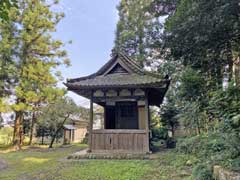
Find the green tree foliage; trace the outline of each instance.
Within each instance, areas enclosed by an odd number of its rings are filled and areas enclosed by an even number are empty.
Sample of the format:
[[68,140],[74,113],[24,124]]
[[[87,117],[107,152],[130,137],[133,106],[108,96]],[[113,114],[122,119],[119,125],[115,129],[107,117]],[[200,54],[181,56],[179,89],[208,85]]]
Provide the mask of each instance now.
[[167,103],[162,105],[161,110],[160,116],[161,118],[161,124],[165,127],[169,129],[172,133],[173,138],[175,134],[175,131],[179,125],[178,117],[177,116],[179,113],[179,107],[175,104],[175,100],[170,100],[172,99],[168,98],[168,102]]
[[[198,1],[186,0],[174,2],[169,1],[172,5],[176,5],[175,11],[170,11],[165,25],[165,29],[162,44],[163,49],[162,54],[167,60],[167,64],[173,62],[177,62],[183,65],[181,70],[183,75],[175,81],[178,85],[177,95],[183,108],[179,116],[186,126],[193,125],[193,123],[201,128],[208,129],[206,124],[210,124],[209,120],[213,121],[212,112],[209,112],[208,106],[214,92],[222,87],[223,79],[227,77],[228,81],[229,82],[233,76],[236,84],[239,76],[235,73],[238,73],[239,45],[239,23],[238,19],[239,15],[239,2],[235,0],[230,2],[225,0],[215,1]],[[235,101],[228,99],[229,104]],[[219,109],[215,108],[216,112],[221,112]],[[161,2],[156,0],[156,4]]]
[[17,7],[17,0],[1,0],[0,3],[0,19],[3,21],[8,21],[9,19],[9,11],[11,7]]
[[234,117],[239,115],[240,113],[240,88],[231,84],[224,92],[223,90],[215,91],[213,94],[210,103],[209,108],[214,117],[222,121],[223,121],[226,119],[231,119]]
[[0,35],[1,39],[0,44],[0,112],[5,112],[10,109],[6,105],[6,97],[8,97],[12,93],[11,89],[13,88],[13,84],[15,84],[15,79],[16,65],[13,59],[13,55],[15,54],[15,50],[17,49],[17,41],[14,36],[14,32],[18,31],[17,30],[16,27],[12,24],[1,21],[0,22]]
[[180,122],[183,127],[185,127],[186,131],[190,133],[188,134],[200,134],[207,131],[208,129],[208,117],[206,113],[206,112],[202,106],[198,101],[194,101],[192,102],[186,101],[184,104],[184,105],[181,110],[181,112],[178,116]]
[[201,73],[189,67],[185,67],[185,70],[179,78],[179,84],[180,82],[179,88],[176,95],[180,97],[174,102],[180,104],[180,109],[179,113],[177,117],[181,124],[189,133],[190,134],[199,134],[207,131],[209,127],[208,126],[209,124],[208,115],[205,107],[209,98],[207,95],[207,89],[206,91],[207,86]]
[[79,115],[80,111],[80,108],[76,105],[72,99],[68,98],[64,98],[58,100],[53,103],[51,103],[46,106],[42,108],[40,117],[39,118],[39,122],[40,126],[46,129],[48,129],[50,130],[50,134],[52,138],[50,143],[49,148],[52,148],[52,146],[58,134],[63,129],[63,125],[69,120],[70,120],[70,117],[75,115]]
[[173,13],[176,9],[177,4],[178,0],[154,0],[153,2],[152,0],[150,7],[150,11],[154,12],[154,13],[156,17],[160,17],[173,14]]
[[[210,160],[205,163],[212,164],[217,163],[236,167],[239,161],[239,95],[239,51],[239,40],[240,36],[239,31],[240,27],[239,18],[240,13],[239,8],[239,1],[235,0],[231,1],[222,0],[216,1],[212,0],[208,1],[204,0],[198,1],[185,0],[177,2],[175,11],[170,12],[165,25],[165,29],[162,44],[162,56],[166,58],[168,62],[177,62],[182,64],[181,75],[177,81],[178,89],[176,94],[178,101],[182,108],[178,116],[180,122],[187,130],[192,129],[192,135],[196,133],[201,135],[196,137],[196,141],[190,141],[191,138],[180,144],[192,153],[195,149],[200,158],[205,159],[210,157]],[[199,168],[195,168],[195,178],[202,176]],[[223,82],[230,84],[231,79],[234,85],[229,85],[224,91],[222,88]],[[193,146],[197,146],[197,141],[201,143],[201,148],[192,148]]]
[[220,131],[225,137],[226,139],[226,143],[230,152],[231,152],[231,158],[239,158],[240,156],[240,145],[239,147],[240,139],[240,87],[231,85],[226,91],[219,91],[215,92],[210,102],[209,108],[214,118],[221,122]]
[[239,18],[240,13],[239,10],[239,1],[237,0],[228,1],[224,0],[217,1],[213,0],[208,1],[206,0],[197,1],[187,0],[178,1],[175,13],[167,19],[164,44],[164,48],[171,51],[170,55],[174,60],[181,61],[184,65],[188,65],[205,73],[205,77],[215,85],[221,85],[225,67],[228,66],[228,71],[231,78],[233,64],[235,63],[239,56],[239,31],[240,27]]
[[64,90],[56,87],[57,80],[51,73],[52,64],[41,61],[35,61],[25,66],[24,69],[23,75],[21,77],[20,84],[16,89],[16,94],[18,98],[25,99],[25,105],[24,109],[29,111],[32,112],[32,117],[31,122],[27,122],[32,125],[30,125],[30,139],[29,144],[31,144],[36,122],[36,117],[40,108],[42,104],[49,103],[53,102],[57,97],[61,97],[65,94]]
[[206,95],[206,87],[205,82],[200,72],[197,71],[189,67],[185,67],[184,72],[178,73],[178,76],[175,76],[172,86],[169,90],[166,96],[166,102],[162,105],[161,114],[161,122],[169,128],[172,123],[173,130],[180,125],[185,128],[189,134],[198,134],[207,131],[208,127],[208,121],[207,112],[204,107],[206,106],[208,99]]
[[[50,7],[58,3],[56,2],[50,4],[45,1],[37,0],[22,0],[17,2],[18,9],[14,7],[9,8],[9,19],[7,23],[1,23],[0,30],[3,39],[1,49],[1,57],[5,57],[0,61],[5,73],[1,74],[6,78],[0,83],[2,92],[10,89],[11,95],[15,96],[16,100],[14,104],[10,106],[12,110],[14,110],[16,114],[13,143],[20,147],[23,141],[23,132],[22,128],[24,111],[37,111],[39,106],[52,101],[57,97],[63,95],[64,91],[55,87],[59,76],[52,74],[59,65],[64,64],[69,65],[69,61],[66,57],[66,52],[63,48],[64,44],[59,40],[52,39],[52,32],[56,32],[56,26],[64,16],[64,14],[51,11]],[[6,101],[1,100],[2,107],[6,106]]]
[[130,1],[126,0],[122,0],[117,8],[119,13],[119,21],[117,25],[116,35],[115,42],[115,48],[129,55],[134,57],[143,63],[145,61],[153,55],[155,47],[156,42],[159,41],[162,29],[162,25],[159,19],[155,15],[154,11],[151,11],[151,7],[153,2],[152,0],[148,1],[142,0],[132,0]]
[[203,78],[200,73],[192,69],[193,68],[186,67],[184,70],[184,71],[180,77],[180,83],[179,94],[184,100],[191,101],[201,100],[201,98],[203,98],[206,92],[205,89],[205,82]]

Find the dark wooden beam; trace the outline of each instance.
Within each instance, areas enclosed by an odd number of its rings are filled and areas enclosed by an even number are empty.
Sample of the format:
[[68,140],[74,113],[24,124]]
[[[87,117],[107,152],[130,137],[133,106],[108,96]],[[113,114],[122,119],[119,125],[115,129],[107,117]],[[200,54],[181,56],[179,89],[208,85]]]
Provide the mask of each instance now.
[[134,100],[138,101],[139,100],[143,100],[145,99],[144,96],[123,96],[125,97],[120,96],[116,96],[114,97],[93,97],[93,101],[96,103],[105,102],[108,100],[117,101],[129,101]]
[[93,91],[91,91],[90,106],[90,116],[89,131],[88,143],[89,145],[89,152],[93,151],[92,150],[92,137],[93,123]]
[[104,105],[103,109],[104,107],[104,129],[106,129],[106,107]]

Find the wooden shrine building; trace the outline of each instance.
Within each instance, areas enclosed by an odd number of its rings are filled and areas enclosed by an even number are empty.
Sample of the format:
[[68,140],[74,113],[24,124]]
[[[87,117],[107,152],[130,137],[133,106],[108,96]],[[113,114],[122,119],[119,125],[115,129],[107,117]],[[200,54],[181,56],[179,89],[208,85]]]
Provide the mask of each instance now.
[[[136,60],[134,60],[121,53],[113,53],[110,61],[109,61],[95,73],[88,76],[74,79],[69,79],[65,84],[69,90],[89,99],[90,101],[90,114],[89,137],[89,151],[97,153],[100,152],[116,152],[139,153],[149,153],[149,127],[150,121],[149,106],[159,106],[162,102],[169,85],[170,81],[168,78],[163,78],[159,75],[143,70]],[[93,102],[104,107],[104,129],[93,130]]]

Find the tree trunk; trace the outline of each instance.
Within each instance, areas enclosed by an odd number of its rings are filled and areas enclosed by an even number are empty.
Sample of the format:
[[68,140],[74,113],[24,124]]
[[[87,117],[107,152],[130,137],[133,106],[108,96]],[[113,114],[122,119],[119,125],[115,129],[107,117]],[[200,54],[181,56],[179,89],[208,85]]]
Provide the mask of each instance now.
[[[59,133],[63,126],[63,125],[61,127],[59,127],[52,137],[49,147],[50,148],[52,148],[54,142],[56,138],[58,133]],[[65,119],[64,122],[63,124],[65,123]]]
[[30,131],[30,136],[29,145],[32,145],[33,136],[35,133],[35,129],[36,117],[36,113],[37,112],[33,111],[31,124]]
[[14,147],[18,150],[22,148],[21,147],[23,143],[23,113],[22,111],[18,111],[17,113],[16,111],[16,116],[14,124],[13,142]]
[[53,144],[55,140],[57,133],[55,133],[51,140],[49,147],[50,148],[54,147],[53,146]]
[[69,116],[69,115],[68,113],[67,118],[66,116],[64,120],[55,133],[52,137],[51,142],[49,146],[49,148],[52,148],[54,142],[57,136],[57,135],[63,127],[64,124]]
[[173,139],[175,135],[175,130],[174,126],[171,126],[172,136]]
[[1,122],[2,124],[3,120],[1,113],[0,111],[0,130],[2,127]]
[[235,84],[239,87],[240,87],[240,56],[237,56],[235,59],[233,67],[234,79]]
[[199,125],[197,125],[196,129],[197,135],[200,135],[201,134],[201,130]]
[[42,136],[42,140],[41,143],[43,146],[44,142],[44,138],[45,134],[44,133],[44,129],[42,129],[42,134],[41,132]]

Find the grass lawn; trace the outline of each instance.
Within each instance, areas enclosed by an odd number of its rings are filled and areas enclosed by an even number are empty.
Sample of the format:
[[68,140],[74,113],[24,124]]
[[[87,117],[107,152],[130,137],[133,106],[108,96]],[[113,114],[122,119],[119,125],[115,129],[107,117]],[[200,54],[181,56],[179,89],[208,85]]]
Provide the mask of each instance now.
[[70,147],[58,147],[50,150],[45,147],[41,147],[31,148],[16,152],[10,152],[0,149],[0,163],[5,161],[5,165],[8,164],[4,169],[0,169],[0,179],[4,180],[68,180],[140,180],[142,179],[147,180],[149,179],[154,180],[175,180],[190,179],[191,167],[186,165],[190,161],[195,161],[194,157],[176,153],[172,150],[169,150],[157,153],[153,155],[151,160],[84,160],[76,161],[66,160],[65,157],[69,154],[86,147],[86,145],[74,145]]

